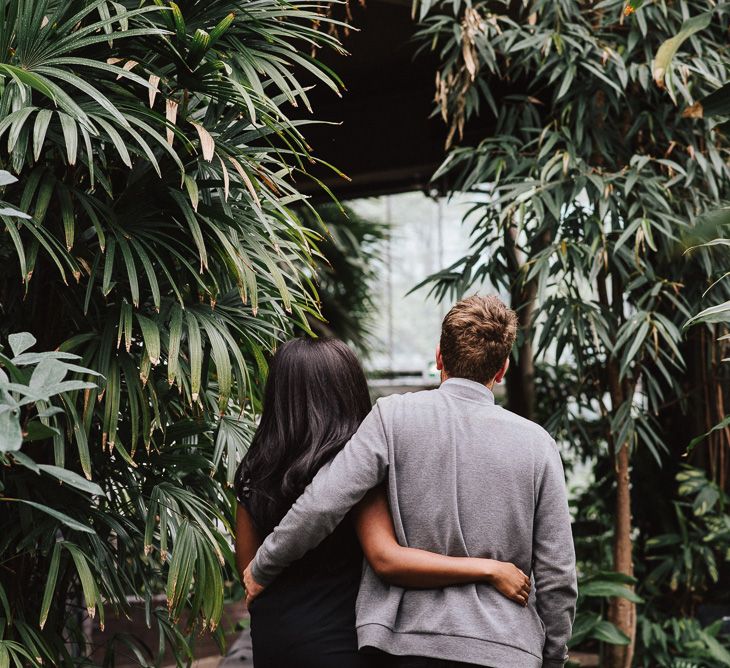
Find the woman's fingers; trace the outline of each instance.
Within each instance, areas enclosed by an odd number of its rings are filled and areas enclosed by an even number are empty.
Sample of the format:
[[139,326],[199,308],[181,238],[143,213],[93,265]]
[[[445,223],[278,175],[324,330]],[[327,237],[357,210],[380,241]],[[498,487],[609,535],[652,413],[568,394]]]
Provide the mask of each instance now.
[[531,581],[529,577],[520,569],[518,568],[517,570],[522,577],[523,579],[523,586],[526,586],[528,593],[531,588]]
[[523,606],[527,606],[529,599],[530,592],[530,588],[529,583],[522,586],[519,590],[515,592],[511,598],[516,602]]
[[516,592],[510,597],[514,602],[518,603],[523,606],[527,605],[529,594],[524,592],[524,589]]

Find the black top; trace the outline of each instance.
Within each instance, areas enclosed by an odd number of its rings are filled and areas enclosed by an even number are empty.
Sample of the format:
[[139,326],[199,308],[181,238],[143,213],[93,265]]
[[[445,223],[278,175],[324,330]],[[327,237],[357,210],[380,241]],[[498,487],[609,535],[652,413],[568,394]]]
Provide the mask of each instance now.
[[[363,555],[350,519],[346,517],[330,536],[299,560],[288,567],[252,604],[250,609],[254,659],[256,668],[282,668],[289,666],[300,668],[371,668],[373,659],[358,653],[355,629],[355,604],[360,582]],[[245,482],[238,500],[249,513],[257,527],[259,522],[251,510],[251,495],[258,493]]]

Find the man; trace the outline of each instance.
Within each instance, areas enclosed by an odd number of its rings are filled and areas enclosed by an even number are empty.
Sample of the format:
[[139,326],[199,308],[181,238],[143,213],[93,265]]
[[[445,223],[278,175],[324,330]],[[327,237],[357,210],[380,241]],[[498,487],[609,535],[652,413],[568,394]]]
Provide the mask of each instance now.
[[368,490],[385,480],[395,527],[400,544],[455,556],[477,556],[512,562],[533,577],[534,586],[526,607],[515,604],[484,583],[432,590],[412,590],[386,585],[365,565],[356,609],[359,647],[374,648],[393,656],[393,666],[457,666],[467,664],[505,668],[561,668],[566,660],[577,594],[574,552],[562,464],[555,442],[537,425],[495,405],[491,388],[504,377],[517,328],[516,315],[496,297],[473,296],[457,303],[444,319],[436,363],[443,379],[439,389],[381,398],[348,444],[316,477],[272,534],[264,542],[244,575],[249,596],[256,596],[276,575],[326,537]]

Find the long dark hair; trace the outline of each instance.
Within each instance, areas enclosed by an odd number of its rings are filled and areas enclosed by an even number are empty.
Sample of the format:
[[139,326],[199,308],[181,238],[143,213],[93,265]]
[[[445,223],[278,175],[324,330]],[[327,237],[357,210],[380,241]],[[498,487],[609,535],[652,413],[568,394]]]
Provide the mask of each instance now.
[[261,419],[249,449],[237,472],[235,485],[238,498],[245,501],[261,533],[269,533],[283,517],[323,464],[329,461],[349,440],[371,408],[366,379],[358,359],[349,347],[341,341],[329,338],[298,338],[283,344],[273,356],[265,389]]

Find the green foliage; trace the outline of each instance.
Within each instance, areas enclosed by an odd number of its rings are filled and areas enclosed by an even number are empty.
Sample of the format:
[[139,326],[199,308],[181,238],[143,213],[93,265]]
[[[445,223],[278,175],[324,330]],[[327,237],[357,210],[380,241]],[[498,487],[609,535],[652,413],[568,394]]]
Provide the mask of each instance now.
[[[702,627],[697,619],[698,607],[713,596],[722,609],[727,597],[719,577],[723,567],[730,559],[730,498],[699,469],[686,466],[677,474],[676,492],[667,502],[673,510],[662,533],[650,536],[637,533],[635,547],[638,559],[636,579],[600,570],[603,564],[610,564],[611,540],[610,484],[602,478],[587,486],[574,502],[575,509],[574,532],[580,572],[579,589],[580,596],[571,647],[584,647],[598,641],[609,643],[619,640],[623,635],[606,620],[607,603],[611,596],[621,596],[639,602],[637,659],[635,665],[651,667],[718,666],[716,645],[726,646],[729,638],[721,634],[721,624]],[[626,585],[636,585],[636,594],[626,589]]]
[[[684,22],[677,34],[667,40],[660,46],[655,58],[654,71],[655,80],[660,87],[664,87],[667,83],[665,76],[670,70],[672,59],[683,42],[695,33],[704,30],[709,26],[714,13],[710,11],[691,18]],[[725,83],[716,90],[686,108],[683,113],[684,117],[699,118],[730,114],[730,83]],[[673,95],[670,77],[668,91]]]
[[674,525],[671,531],[647,538],[644,546],[647,574],[642,580],[642,589],[650,605],[666,607],[667,599],[671,599],[671,607],[687,615],[695,615],[697,602],[707,599],[708,591],[718,585],[720,569],[723,563],[730,563],[730,498],[714,483],[708,480],[704,471],[685,466],[677,476],[679,499],[672,502],[674,510]]
[[692,17],[683,22],[677,34],[663,42],[656,53],[653,66],[653,76],[658,86],[662,88],[666,87],[674,99],[671,71],[671,63],[678,50],[686,40],[696,33],[706,29],[711,23],[713,16],[713,11],[707,11]]
[[730,666],[730,653],[727,649],[727,639],[720,636],[722,621],[717,622],[705,628],[695,619],[681,618],[672,618],[660,623],[642,617],[639,621],[639,632],[644,652],[637,662],[637,666],[659,666],[669,668],[719,668],[723,666]]
[[[730,322],[730,299],[725,302],[708,307],[693,316],[685,323],[685,327],[703,323],[705,324],[726,323]],[[716,225],[724,229],[730,225],[730,209],[722,208],[710,212],[703,217],[711,220]],[[730,247],[730,239],[722,238],[717,238],[700,245],[699,248],[721,247]],[[730,274],[730,272],[726,271],[707,289],[707,293],[718,284],[723,282]],[[693,441],[689,448],[695,447],[696,441]],[[695,251],[695,247],[691,247],[687,252]],[[704,438],[706,434],[700,438]]]
[[[102,494],[100,486],[64,468],[46,464],[37,464],[23,453],[19,453],[23,444],[50,439],[58,439],[61,434],[60,416],[66,417],[65,405],[75,402],[75,393],[97,387],[97,383],[67,378],[68,373],[89,378],[99,377],[97,372],[77,365],[78,356],[59,352],[29,352],[35,343],[35,338],[28,332],[13,334],[8,337],[12,358],[0,353],[0,456],[10,453],[17,462],[39,474],[45,473],[75,488],[91,494]],[[86,478],[90,478],[88,445],[82,441],[78,454]],[[89,530],[85,526],[67,519],[64,523],[82,530]],[[18,502],[28,502],[24,499],[14,499]]]
[[[319,234],[304,225],[292,207],[304,205],[291,177],[303,178],[312,159],[297,124],[286,117],[288,105],[310,106],[306,91],[313,82],[338,90],[339,80],[312,55],[320,48],[340,49],[319,4],[290,5],[282,0],[186,0],[176,3],[148,0],[0,0],[0,165],[15,174],[0,173],[4,195],[0,223],[0,341],[18,331],[32,332],[45,354],[32,369],[2,357],[4,461],[0,476],[3,512],[0,527],[0,657],[33,656],[53,665],[84,665],[82,619],[75,612],[128,614],[132,595],[143,600],[147,624],[159,630],[160,644],[154,652],[133,638],[119,636],[107,644],[105,660],[110,664],[124,651],[143,665],[159,664],[169,643],[180,666],[199,631],[217,628],[228,581],[235,568],[227,537],[233,520],[229,484],[250,438],[267,351],[318,311],[311,270]],[[60,395],[36,390],[43,377],[61,384]],[[63,413],[43,413],[42,401],[63,409]],[[19,451],[16,416],[26,437]],[[49,476],[64,479],[63,486],[43,482]],[[155,594],[167,593],[167,605],[160,605]],[[62,370],[85,380],[64,380]],[[91,480],[83,489],[68,481]]]
[[306,226],[315,229],[320,225],[324,228],[324,238],[319,244],[319,254],[316,265],[316,281],[322,318],[310,318],[310,325],[314,331],[321,335],[337,337],[351,344],[363,355],[367,355],[375,344],[372,329],[375,305],[372,296],[373,285],[378,273],[378,264],[384,249],[383,243],[388,233],[386,225],[363,219],[350,209],[333,203],[318,205],[315,210],[303,209],[301,213]]
[[[718,202],[728,185],[727,144],[712,123],[681,119],[673,104],[653,84],[650,65],[662,31],[673,33],[683,22],[677,8],[646,6],[624,30],[615,30],[622,3],[605,3],[593,10],[573,2],[537,3],[528,7],[518,19],[512,13],[474,4],[471,22],[442,10],[424,18],[420,35],[442,53],[441,82],[455,82],[469,77],[470,62],[464,58],[461,40],[468,36],[480,74],[466,90],[444,84],[443,111],[457,122],[480,113],[496,116],[495,131],[475,146],[455,147],[434,177],[449,177],[453,189],[488,192],[491,201],[471,211],[474,244],[468,256],[432,278],[437,296],[459,295],[484,278],[506,291],[534,282],[537,296],[536,350],[554,360],[574,359],[593,408],[609,419],[600,388],[608,382],[599,370],[611,360],[627,390],[613,407],[612,432],[633,445],[641,441],[661,456],[661,438],[649,417],[652,408],[661,405],[684,368],[679,348],[683,319],[718,259],[728,257],[709,251],[683,258],[681,254],[698,213]],[[718,54],[724,17],[721,13],[712,29],[704,32],[697,67],[721,78],[726,64]],[[688,84],[676,83],[678,94],[691,100]],[[510,85],[512,94],[498,97],[494,89]],[[694,84],[695,94],[703,90],[700,80]],[[533,25],[526,16],[537,16]]]
[[[581,579],[579,583],[579,596],[578,611],[574,624],[573,635],[568,646],[575,647],[592,640],[618,645],[625,645],[629,643],[629,638],[613,624],[605,619],[605,608],[612,597],[626,598],[635,602],[641,602],[641,598],[636,595],[627,585],[636,585],[636,580],[618,573],[608,572],[599,572]],[[599,602],[600,606],[594,606],[587,603],[585,599],[593,599]]]
[[[695,388],[702,385],[704,369],[684,336],[683,328],[713,280],[730,270],[728,247],[707,241],[727,235],[727,218],[706,213],[726,204],[730,190],[730,142],[721,121],[682,112],[714,92],[728,79],[727,40],[728,4],[697,0],[643,3],[640,10],[624,13],[624,1],[591,2],[534,0],[520,5],[508,2],[420,2],[420,47],[438,55],[437,101],[441,115],[450,123],[450,142],[456,142],[434,177],[453,191],[479,192],[483,204],[476,204],[465,220],[472,228],[472,245],[467,255],[425,282],[438,298],[457,297],[484,280],[512,296],[512,306],[523,313],[535,308],[523,332],[538,354],[539,368],[557,367],[555,374],[538,374],[537,395],[546,387],[550,401],[540,406],[541,419],[580,457],[596,464],[601,482],[606,477],[595,542],[587,548],[596,559],[593,568],[611,569],[612,554],[605,554],[615,513],[608,509],[616,485],[614,456],[626,444],[634,455],[648,453],[659,467],[676,448],[662,419],[670,411],[706,412],[709,431],[721,409],[706,404]],[[705,323],[718,323],[730,295],[729,284],[721,283],[706,298]],[[655,479],[644,463],[643,477],[633,480],[635,501],[655,492]],[[697,543],[691,559],[705,560],[707,543]],[[583,597],[582,611],[600,615],[595,603]],[[472,143],[457,143],[485,126],[490,128]],[[648,538],[624,534],[624,544]],[[470,120],[478,119],[468,134],[463,133]]]
[[[639,619],[640,652],[638,666],[695,666],[699,668],[730,665],[730,654],[727,649],[729,637],[721,635],[724,620],[719,620],[704,629],[694,617],[698,602],[706,600],[708,591],[719,586],[719,571],[723,563],[730,563],[730,498],[700,470],[686,466],[677,476],[679,499],[673,502],[675,513],[674,528],[669,532],[649,538],[645,543],[647,574],[641,578],[641,591],[647,602],[646,607]],[[679,611],[683,616],[674,616],[666,611]]]

